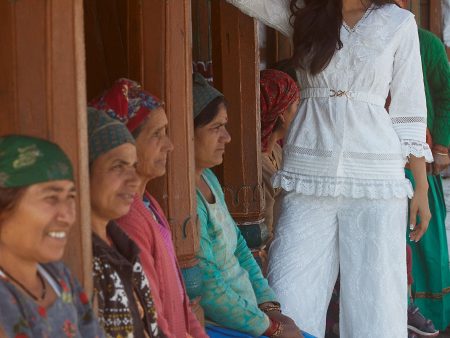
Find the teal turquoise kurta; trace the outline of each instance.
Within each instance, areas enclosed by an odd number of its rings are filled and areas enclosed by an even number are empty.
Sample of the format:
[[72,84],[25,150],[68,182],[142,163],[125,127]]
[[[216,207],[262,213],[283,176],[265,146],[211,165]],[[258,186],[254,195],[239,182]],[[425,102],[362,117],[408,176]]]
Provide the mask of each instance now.
[[[442,185],[442,180],[440,176],[428,175],[429,191],[428,195],[430,208],[432,216],[427,232],[418,243],[410,242],[413,254],[413,275],[414,279],[413,290],[415,297],[415,302],[426,317],[431,319],[437,328],[441,330],[445,329],[450,323],[450,280],[449,259],[445,224],[446,210]],[[428,113],[427,122],[434,144],[439,144],[448,147],[450,143],[450,70],[445,50],[441,41],[434,34],[419,28],[419,35]],[[406,175],[414,184],[411,172],[406,169]]]
[[230,214],[226,205],[221,187],[217,179],[211,170],[206,170],[202,173],[204,179],[214,194],[215,203],[211,204],[206,201],[198,189],[197,192],[197,210],[200,222],[200,250],[198,256],[203,282],[201,304],[207,318],[222,326],[257,336],[262,335],[269,326],[269,319],[257,306],[262,303],[275,300],[275,295],[268,285],[267,281],[263,276],[244,239]]

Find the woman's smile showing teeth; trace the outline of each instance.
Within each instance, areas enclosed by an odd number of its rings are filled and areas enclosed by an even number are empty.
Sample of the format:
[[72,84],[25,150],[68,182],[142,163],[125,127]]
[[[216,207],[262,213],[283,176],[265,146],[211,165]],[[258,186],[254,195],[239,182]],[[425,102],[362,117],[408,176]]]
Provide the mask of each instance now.
[[67,236],[67,232],[63,231],[49,231],[47,235],[52,238],[59,239],[65,239]]

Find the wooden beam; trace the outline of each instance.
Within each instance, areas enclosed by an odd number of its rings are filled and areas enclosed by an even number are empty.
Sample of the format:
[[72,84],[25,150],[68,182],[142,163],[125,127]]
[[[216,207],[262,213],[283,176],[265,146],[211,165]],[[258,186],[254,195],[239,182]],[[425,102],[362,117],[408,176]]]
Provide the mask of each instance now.
[[1,134],[10,133],[26,134],[46,138],[58,143],[67,153],[74,164],[78,193],[78,217],[77,222],[71,233],[65,257],[66,262],[84,284],[88,292],[92,291],[90,213],[86,116],[86,96],[84,59],[83,4],[82,0],[37,1],[28,0],[0,2],[0,20],[2,39],[2,46],[0,54],[0,71],[2,76],[0,83],[0,106]]
[[143,45],[143,87],[163,99],[169,122],[169,136],[176,147],[169,157],[167,175],[159,180],[150,184],[150,189],[162,203],[171,226],[175,245],[180,264],[184,267],[194,266],[196,262],[196,253],[199,247],[199,235],[196,217],[196,206],[194,168],[192,104],[192,79],[191,4],[190,0],[161,2],[160,0],[144,0],[142,16],[144,40]]
[[223,0],[212,2],[213,49],[214,83],[217,88],[222,91],[227,99],[229,119],[228,128],[232,138],[231,142],[227,147],[222,168],[217,171],[222,182],[228,208],[244,233],[249,229],[250,235],[246,238],[249,246],[259,246],[267,234],[263,223],[264,207],[265,202],[262,181],[260,134],[259,89],[259,59],[256,20],[242,13],[236,8],[228,4]]
[[[87,57],[86,62],[88,100],[97,96],[112,85],[114,81],[122,77],[130,77],[129,58],[140,56],[133,54],[128,54],[129,39],[141,38],[141,35],[136,36],[140,26],[138,12],[139,14],[139,0],[133,0],[125,1],[123,0],[84,0],[85,8],[85,28],[87,33],[85,36]],[[134,21],[129,25],[129,16],[133,16]]]
[[192,24],[193,46],[193,61],[211,61],[211,46],[210,23],[210,0],[192,0]]
[[191,299],[193,309],[201,323],[204,319],[203,311],[200,306],[198,296],[201,292],[201,275],[198,270],[198,263],[196,255],[199,249],[199,231],[196,207],[194,164],[192,103],[192,69],[191,12],[191,0],[166,1],[154,0],[143,0],[142,5],[142,30],[143,34],[142,45],[142,76],[140,80],[145,89],[163,99],[169,122],[168,133],[175,146],[174,151],[169,155],[167,174],[163,177],[152,181],[147,188],[157,198],[164,210],[170,224],[179,264],[182,268],[186,288]]
[[420,6],[420,0],[410,0],[410,10],[415,16],[416,21],[419,26],[421,25]]
[[430,0],[429,9],[429,30],[435,34],[440,38],[442,39],[442,20],[441,1],[439,0]]
[[277,40],[278,60],[276,61],[284,60],[292,57],[293,51],[293,50],[290,38],[287,37],[279,32],[277,32]]

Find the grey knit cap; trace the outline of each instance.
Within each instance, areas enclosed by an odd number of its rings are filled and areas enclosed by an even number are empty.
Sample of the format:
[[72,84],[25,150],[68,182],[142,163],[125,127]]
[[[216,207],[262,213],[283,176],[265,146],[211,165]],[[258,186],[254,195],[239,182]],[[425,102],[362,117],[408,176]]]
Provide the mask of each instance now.
[[193,73],[193,114],[194,120],[198,116],[207,105],[217,97],[223,97],[224,95],[219,91],[210,85],[204,77],[199,73]]
[[90,164],[101,155],[123,144],[128,143],[134,144],[135,142],[133,137],[125,125],[117,120],[113,119],[103,112],[92,108],[88,108],[88,136],[89,158],[89,164]]

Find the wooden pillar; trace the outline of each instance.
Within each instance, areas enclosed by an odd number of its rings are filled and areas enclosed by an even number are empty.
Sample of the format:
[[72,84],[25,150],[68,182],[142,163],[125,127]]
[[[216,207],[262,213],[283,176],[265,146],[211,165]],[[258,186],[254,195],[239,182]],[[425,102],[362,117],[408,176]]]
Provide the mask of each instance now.
[[264,33],[265,35],[265,39],[259,34],[258,43],[260,47],[260,62],[266,62],[266,68],[269,68],[279,60],[278,41],[277,31],[271,27],[263,25],[263,23],[257,23],[265,28],[259,28],[258,33]]
[[150,186],[153,192],[158,196],[161,201],[171,225],[178,257],[182,266],[188,267],[196,264],[195,255],[198,249],[199,237],[196,216],[193,141],[192,99],[191,16],[190,0],[184,0],[179,2],[154,0],[144,0],[143,5],[143,58],[142,62],[143,72],[142,84],[145,89],[164,99],[169,121],[168,133],[175,147],[169,158],[167,175]]
[[211,0],[192,0],[192,9],[193,43],[193,50],[192,52],[194,61],[202,61],[204,62],[211,61],[211,45],[210,22],[210,12]]
[[141,81],[145,89],[163,99],[169,122],[168,133],[174,145],[174,150],[169,156],[167,172],[165,176],[150,182],[149,189],[157,198],[160,202],[170,223],[179,263],[182,268],[184,279],[188,293],[193,303],[193,308],[200,320],[204,319],[203,314],[198,302],[198,296],[201,292],[201,276],[198,270],[196,254],[199,249],[199,230],[196,209],[196,197],[195,192],[192,101],[192,77],[191,0],[166,1],[154,0],[143,0],[142,5],[142,77]]
[[291,44],[289,38],[272,28],[267,26],[266,28],[267,36],[267,41],[265,46],[267,53],[267,61],[268,67],[282,60],[289,59],[292,55],[292,51]]
[[277,61],[283,60],[292,57],[293,51],[293,50],[290,38],[277,31],[276,33],[277,35],[277,41],[278,59]]
[[218,171],[223,187],[228,207],[232,215],[237,222],[249,246],[253,248],[261,246],[268,236],[267,229],[264,223],[264,193],[262,183],[260,136],[259,89],[259,59],[256,21],[223,0],[212,1],[213,62],[214,68],[214,85],[223,92],[228,102],[229,121],[228,126],[232,139],[225,152],[223,165]]
[[431,0],[429,6],[430,6],[429,11],[429,30],[435,34],[440,38],[442,39],[442,16],[441,5],[441,1],[435,0]]
[[410,9],[410,10],[415,16],[416,21],[419,26],[421,23],[421,18],[420,14],[421,10],[420,5],[421,7],[420,0],[410,0],[410,5],[409,3]]
[[78,220],[70,235],[69,243],[66,250],[65,261],[81,280],[89,292],[92,288],[90,213],[87,147],[85,78],[84,58],[83,5],[82,0],[37,1],[27,0],[0,2],[0,40],[3,44],[0,53],[0,134],[17,133],[43,137],[58,143],[69,155],[74,165],[78,192]]
[[124,77],[135,79],[141,79],[140,69],[142,32],[141,20],[141,5],[139,0],[84,0],[86,57],[87,87],[88,100],[96,97],[113,84],[115,80]]

